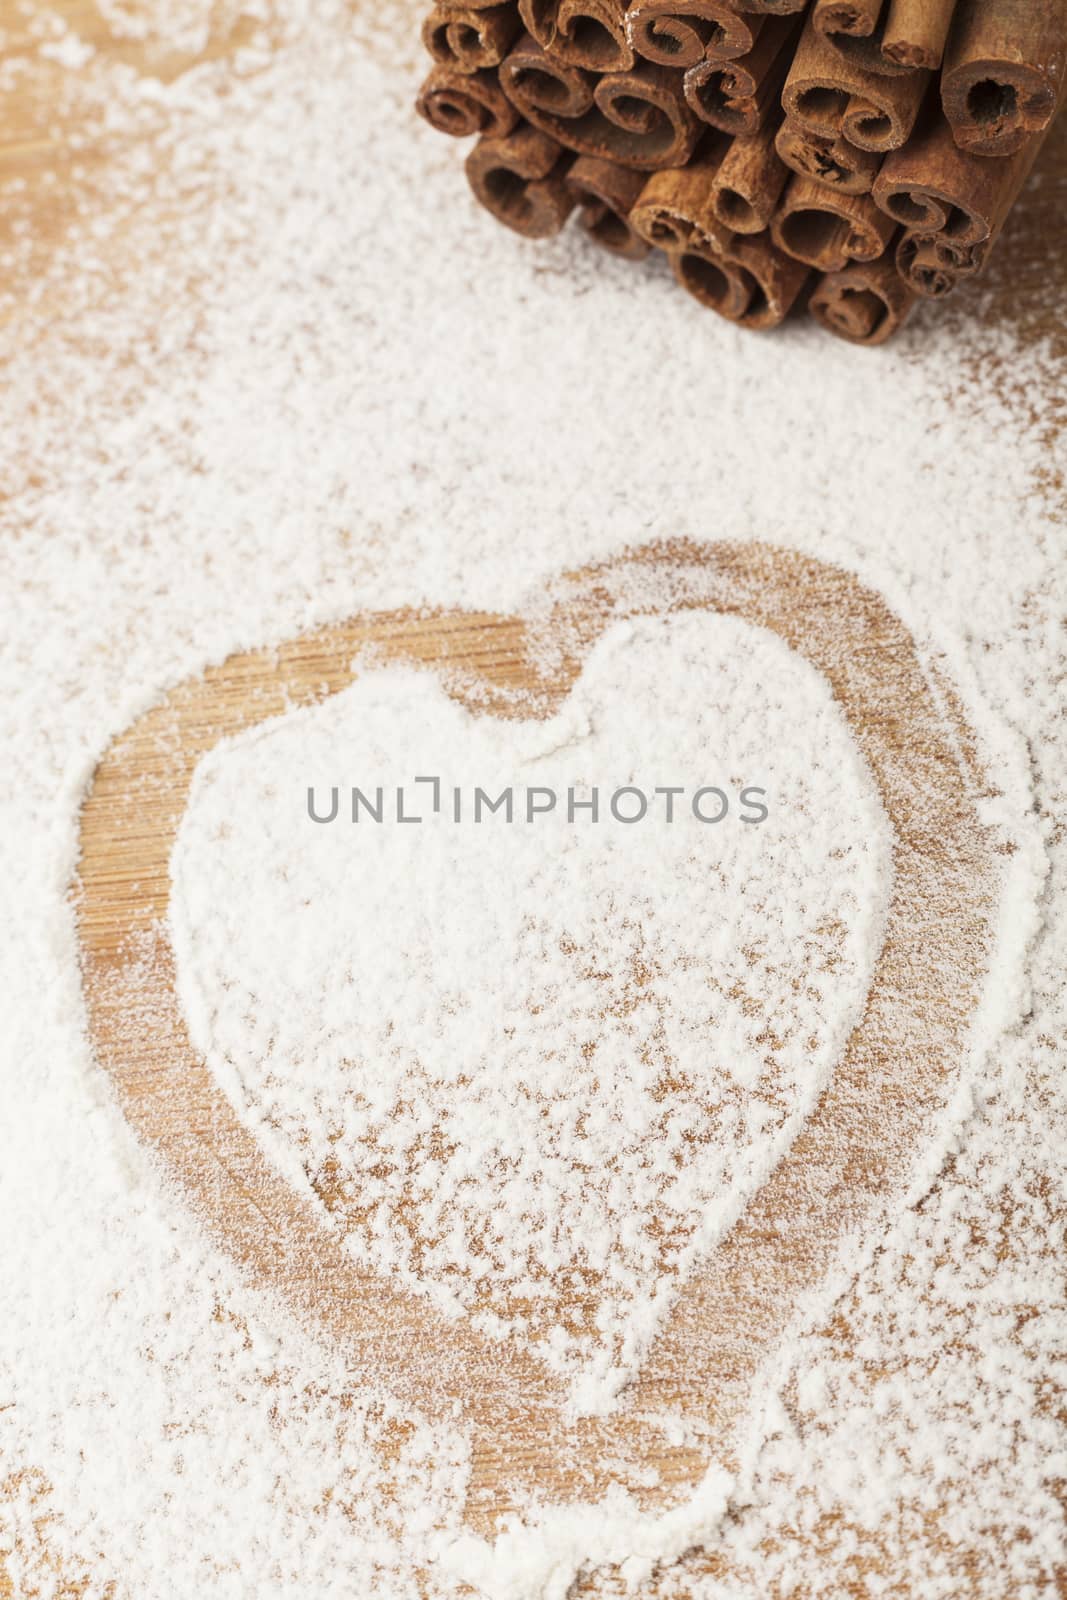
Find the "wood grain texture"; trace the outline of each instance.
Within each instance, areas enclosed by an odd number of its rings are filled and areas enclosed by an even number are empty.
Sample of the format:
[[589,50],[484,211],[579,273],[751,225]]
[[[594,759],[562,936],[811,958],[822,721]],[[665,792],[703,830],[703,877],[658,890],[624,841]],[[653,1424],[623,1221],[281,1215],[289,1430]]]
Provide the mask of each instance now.
[[[194,1065],[185,1083],[203,1116],[176,1124],[169,1072],[190,1057],[159,932],[167,906],[166,852],[195,760],[221,736],[345,686],[355,645],[371,642],[389,657],[416,660],[445,672],[462,698],[464,682],[488,691],[491,710],[512,715],[516,690],[533,691],[547,708],[565,693],[585,649],[616,608],[609,574],[575,582],[567,616],[558,619],[566,643],[557,678],[546,678],[534,658],[523,618],[454,616],[358,618],[273,652],[251,652],[180,688],[114,746],[97,776],[83,825],[85,894],[78,909],[94,1028],[104,1057],[117,1065],[128,1114],[147,1140],[180,1145],[192,1190],[221,1183],[233,1210],[233,1247],[255,1274],[269,1239],[286,1239],[293,1300],[319,1305],[322,1277],[339,1271],[343,1292],[330,1311],[335,1337],[360,1337],[352,1312],[366,1288],[334,1257],[318,1223],[281,1195],[258,1154],[221,1137],[216,1089]],[[33,251],[24,270],[43,265],[73,224],[110,203],[106,173],[118,154],[112,141],[94,135],[74,154],[80,107],[67,73],[45,59],[5,99],[0,110],[0,190],[18,194],[18,215],[33,221]],[[1060,119],[983,278],[919,317],[979,318],[1067,361],[1067,252],[1063,250],[1067,195],[1067,119]],[[918,761],[962,826],[982,781],[960,752],[967,747],[947,689],[932,697],[927,673],[876,596],[861,605],[867,646],[855,653],[855,671],[872,673],[867,690],[904,696],[894,716],[856,714],[856,733],[888,786],[905,776],[892,763]],[[544,1374],[519,1361],[481,1422],[469,1518],[483,1530],[525,1484],[583,1493],[605,1485],[597,1464],[606,1440],[600,1424],[567,1432]],[[945,1073],[949,1074],[977,981],[991,912],[990,885],[979,830],[954,835],[968,868],[962,883],[933,882],[918,847],[897,913],[901,947],[889,946],[886,988],[915,986],[918,953],[906,940],[911,895],[965,895],[957,998],[942,1014]],[[688,1355],[695,1348],[728,1350],[731,1318],[698,1296],[687,1302],[649,1363],[649,1396],[693,1406],[712,1436],[722,1437],[747,1392],[744,1360],[724,1386]],[[135,70],[170,82],[200,60],[223,60],[247,39],[246,24],[221,32],[195,59],[168,52],[165,37],[117,41],[93,0],[8,0],[3,54],[24,52],[36,11],[59,13],[73,22],[82,38]],[[819,607],[840,602],[840,576],[814,579],[811,615],[793,599],[775,614],[780,634],[797,650],[819,637]],[[41,1593],[80,1594],[85,1586],[78,1571],[48,1555],[47,1517],[41,1517]],[[857,1205],[878,1182],[877,1150],[857,1146],[845,1189]],[[123,274],[137,269],[121,225],[109,231],[106,294],[120,293]],[[690,1483],[700,1460],[647,1440],[667,1483]],[[1060,387],[1051,377],[1047,390],[1028,397],[1054,442],[1062,429]],[[470,1347],[455,1353],[447,1397],[469,1399],[470,1362],[487,1358]],[[840,697],[853,692],[824,641],[820,664]],[[905,1116],[910,1106],[882,1077],[885,1117]],[[687,1572],[729,1578],[713,1556],[688,1556]],[[731,1288],[742,1292],[750,1258],[742,1252],[715,1269],[737,1274]],[[397,5],[398,31],[417,41],[417,6]],[[930,735],[917,743],[903,731],[919,705]],[[919,1082],[918,1114],[937,1102],[938,1086]],[[616,1592],[609,1573],[582,1585],[583,1594]],[[895,1594],[890,1545],[874,1565]],[[1011,373],[985,366],[973,380],[1011,383]],[[639,1423],[624,1416],[628,1447],[640,1442]],[[761,606],[775,590],[773,575],[764,570]],[[797,1251],[793,1269],[811,1271],[811,1257]],[[852,1109],[869,1110],[869,1082]],[[0,1568],[0,1596],[17,1598]],[[740,1234],[737,1240],[758,1251],[767,1243]],[[721,1309],[723,1282],[707,1275]],[[424,1315],[396,1301],[396,1316]],[[14,1475],[0,1485],[0,1495],[16,1492]],[[849,1593],[866,1595],[862,1570]],[[931,1512],[931,1541],[944,1537]],[[7,317],[18,317],[16,284]],[[751,617],[773,627],[774,614]]]
[[[967,753],[973,744],[951,698],[934,690],[909,636],[878,596],[843,571],[766,545],[673,545],[640,551],[564,580],[535,629],[521,618],[452,614],[355,618],[271,650],[241,654],[176,689],[116,741],[98,768],[83,809],[77,911],[92,1039],[132,1125],[162,1156],[207,1225],[258,1286],[277,1291],[305,1322],[344,1346],[366,1375],[429,1416],[467,1418],[476,1439],[467,1518],[484,1535],[532,1489],[554,1500],[596,1498],[620,1478],[619,1461],[655,1462],[660,1482],[640,1495],[650,1505],[671,1504],[674,1489],[694,1486],[710,1463],[736,1465],[735,1431],[751,1403],[757,1376],[806,1302],[835,1269],[842,1240],[881,1226],[957,1083],[994,929],[997,865],[990,836],[979,820],[980,776]],[[862,1017],[806,1126],[721,1247],[685,1288],[616,1415],[568,1422],[561,1385],[516,1340],[502,1344],[440,1317],[422,1299],[355,1268],[322,1218],[273,1171],[190,1043],[177,999],[168,924],[169,860],[196,764],[219,740],[348,686],[354,658],[366,651],[439,669],[450,692],[484,715],[547,712],[565,696],[590,645],[613,620],[697,608],[711,610],[771,630],[826,677],[869,766],[894,831],[894,879],[883,945]],[[703,1443],[675,1447],[648,1417],[679,1413]],[[938,981],[925,971],[928,940],[939,944]],[[661,578],[663,600],[649,600]]]

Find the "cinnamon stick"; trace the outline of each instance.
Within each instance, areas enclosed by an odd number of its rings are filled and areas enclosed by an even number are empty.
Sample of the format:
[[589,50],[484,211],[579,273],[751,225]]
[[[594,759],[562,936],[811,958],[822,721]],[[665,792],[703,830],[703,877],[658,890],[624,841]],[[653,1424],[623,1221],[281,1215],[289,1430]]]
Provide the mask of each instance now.
[[[976,156],[957,150],[952,164],[940,127],[933,134],[946,160],[940,174],[945,191],[933,194],[928,187],[897,191],[898,209],[901,199],[914,201],[918,220],[897,244],[896,259],[899,274],[916,293],[939,300],[954,290],[960,282],[981,272],[1044,143],[1048,130],[1037,133],[1015,155],[1005,158]],[[956,205],[952,197],[958,196],[963,203]]]
[[753,299],[754,285],[742,269],[726,259],[721,253],[695,243],[682,251],[672,252],[670,259],[676,279],[683,288],[703,305],[731,321],[739,322]]
[[[913,70],[910,63],[902,62],[887,54],[884,48],[885,32],[892,0],[818,0],[817,0],[812,15],[812,25],[842,57],[863,71],[876,75],[895,76]],[[936,4],[938,0],[929,0],[929,4]]]
[[592,75],[550,57],[529,34],[524,34],[512,49],[501,66],[499,76],[501,88],[522,117],[535,124],[541,118],[577,119],[592,110],[595,81]]
[[802,126],[825,137],[844,136],[860,149],[884,154],[905,144],[916,122],[930,75],[916,70],[894,77],[875,74],[843,55],[817,32],[810,17],[802,34],[782,92],[782,103],[787,116]]
[[476,198],[502,223],[528,238],[548,238],[559,232],[574,206],[574,198],[565,181],[571,160],[558,144],[537,129],[521,124],[504,138],[482,137],[466,159],[466,174]]
[[941,66],[957,0],[889,0],[888,10],[882,33],[881,47],[883,58],[900,67],[935,71]]
[[795,304],[808,277],[808,269],[781,253],[763,236],[732,238],[720,252],[707,246],[694,245],[670,254],[677,281],[698,301],[729,320],[749,329],[766,330],[781,323]]
[[501,89],[496,74],[486,71],[473,74],[460,72],[456,68],[439,66],[433,69],[420,89],[415,109],[438,131],[456,137],[469,137],[479,133],[499,138],[509,134],[518,121],[518,114]]
[[[595,79],[548,56],[527,35],[500,67],[500,85],[522,115],[534,126],[570,150],[646,171],[685,165],[698,141],[702,126],[684,100],[678,73],[642,60],[631,72],[607,74]],[[594,104],[583,103],[591,88]]]
[[647,242],[670,253],[689,248],[722,252],[731,242],[731,231],[723,226],[716,215],[713,204],[715,179],[730,144],[724,137],[716,136],[705,143],[686,167],[660,171],[648,178],[630,213],[629,223]]
[[1048,127],[1062,95],[1067,67],[1067,0],[965,0],[958,6],[948,44],[941,83],[944,110],[959,146],[978,155],[1005,156],[1013,154],[1034,134]]
[[712,210],[724,228],[743,235],[759,233],[768,227],[789,176],[788,170],[777,153],[773,129],[767,129],[753,136],[734,138],[712,180],[710,199]]
[[872,37],[876,32],[883,7],[883,0],[815,0],[812,15],[814,29],[828,38],[843,35],[853,38]]
[[[643,61],[631,72],[602,76],[594,92],[595,104],[608,123],[602,138],[606,154],[629,165],[647,170],[683,165],[689,159],[702,133],[701,125],[686,102],[676,72]],[[599,150],[582,152],[598,154]]]
[[914,305],[915,295],[898,273],[890,251],[872,263],[854,263],[836,272],[823,275],[808,301],[812,314],[827,331],[861,345],[872,346],[883,344],[899,330]]
[[688,68],[704,60],[726,62],[748,54],[753,48],[766,20],[764,16],[745,16],[728,0],[634,0],[626,14],[627,35],[636,54],[661,65]]
[[816,133],[787,118],[777,131],[776,150],[787,168],[847,194],[870,193],[883,159],[874,153],[857,150],[841,134],[835,137]]
[[634,52],[627,36],[624,0],[519,0],[519,13],[526,31],[550,56],[564,64],[595,72],[629,71],[634,65]]
[[792,177],[771,227],[771,235],[776,245],[797,259],[824,272],[840,271],[851,261],[871,261],[882,254],[896,230],[896,223],[876,207],[869,196],[843,194],[805,177]]
[[568,171],[566,183],[577,203],[579,223],[600,246],[624,258],[638,260],[646,256],[651,248],[649,242],[636,232],[629,222],[630,214],[645,184],[645,175],[605,160],[592,157],[580,157]]
[[784,16],[802,13],[807,8],[808,0],[737,0],[737,9],[747,13]]
[[942,234],[909,233],[902,236],[896,247],[896,269],[902,281],[915,293],[931,299],[941,299],[953,292],[960,282],[977,274],[985,264],[991,241],[964,246]]
[[874,202],[891,218],[917,233],[945,235],[961,245],[978,244],[998,234],[1032,167],[1045,136],[1038,132],[1010,157],[983,156],[959,149],[935,95],[908,146],[888,156],[873,187]]
[[427,50],[437,63],[470,73],[498,66],[520,30],[519,20],[513,4],[507,3],[483,9],[470,8],[454,9],[436,5],[424,21],[422,36]]
[[735,238],[727,255],[728,260],[750,276],[754,284],[754,293],[739,322],[746,328],[762,331],[778,326],[798,303],[810,277],[806,266],[778,250],[766,234]]
[[687,71],[684,80],[685,99],[697,116],[710,125],[727,133],[749,135],[759,131],[778,107],[780,91],[790,65],[792,49],[799,32],[799,21],[793,17],[770,17],[761,31],[753,49],[748,55],[725,64],[706,59]]

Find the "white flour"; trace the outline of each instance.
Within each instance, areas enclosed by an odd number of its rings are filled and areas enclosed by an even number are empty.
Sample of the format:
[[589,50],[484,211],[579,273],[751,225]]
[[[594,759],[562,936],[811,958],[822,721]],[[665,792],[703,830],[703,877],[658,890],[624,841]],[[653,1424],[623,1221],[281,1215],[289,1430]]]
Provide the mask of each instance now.
[[[585,1404],[595,1404],[594,1373],[610,1396],[639,1362],[673,1283],[712,1244],[774,1164],[821,1087],[861,1010],[882,930],[891,849],[882,807],[825,683],[780,642],[733,621],[701,616],[623,626],[600,643],[564,711],[547,723],[479,722],[412,671],[370,675],[343,698],[219,752],[202,766],[173,862],[175,945],[192,1034],[284,1171],[302,1188],[329,1168],[344,1175],[338,1214],[354,1216],[346,1241],[360,1262],[433,1292],[439,1306],[500,1334],[534,1335],[543,1360],[581,1380]],[[426,800],[425,825],[351,824],[349,805],[321,832],[304,813],[306,783],[326,810],[339,762],[370,794],[409,785],[408,815]],[[511,784],[559,793],[558,807],[529,824],[521,787],[510,826],[503,811],[472,820],[476,785],[494,799]],[[717,783],[734,805],[719,824],[694,815],[691,793]],[[413,773],[443,774],[441,812],[410,784]],[[581,1284],[584,1323],[561,1321],[560,1292]],[[746,776],[766,794],[767,818],[737,803]],[[587,801],[599,775],[598,814],[567,809],[568,789]],[[618,822],[609,797],[622,784],[638,788],[615,807],[642,821]],[[689,772],[689,800],[654,798],[656,784],[682,787]],[[723,800],[706,795],[699,809],[715,818]],[[262,939],[261,929],[285,927],[285,940]],[[467,821],[453,822],[457,785]]]
[[[85,156],[43,165],[51,228],[39,230],[29,187],[4,191],[4,478],[0,653],[6,764],[0,1191],[0,1554],[20,1600],[84,1577],[89,1595],[144,1599],[448,1594],[461,1571],[498,1599],[561,1594],[584,1562],[622,1552],[649,1595],[739,1600],[809,1593],[1051,1600],[1064,1566],[1065,1441],[1053,1375],[1067,1340],[1063,1309],[1064,931],[1063,534],[1047,484],[1046,425],[1020,396],[1042,360],[975,322],[920,312],[891,353],[859,352],[800,327],[764,343],[700,312],[662,273],[596,255],[579,238],[522,246],[468,203],[456,153],[412,118],[416,18],[400,9],[373,28],[343,4],[272,6],[245,51],[164,85],[50,21],[43,64],[17,53],[1,69],[8,89],[45,74]],[[624,1504],[553,1515],[491,1552],[462,1529],[470,1440],[410,1413],[291,1326],[286,1308],[250,1290],[132,1136],[88,1050],[69,902],[78,800],[93,763],[139,708],[230,650],[290,637],[314,621],[397,604],[522,608],[550,575],[636,543],[683,532],[695,538],[762,538],[842,564],[882,593],[957,687],[1023,847],[1035,803],[1048,867],[1026,1013],[981,1071],[974,1111],[941,1178],[885,1239],[827,1322],[790,1346],[750,1421],[742,1480],[655,1524]],[[641,1349],[637,1286],[685,1274],[687,1241],[714,1237],[831,1060],[864,987],[885,896],[884,819],[822,684],[777,644],[720,619],[607,636],[565,718],[574,746],[532,760],[556,780],[621,783],[681,750],[687,771],[650,782],[767,781],[775,806],[761,828],[714,831],[726,876],[766,883],[752,1017],[701,987],[720,1042],[707,1061],[719,1101],[667,1096],[665,1156],[686,1115],[712,1119],[711,1159],[671,1180],[604,1124],[595,1134],[635,1193],[630,1211],[576,1173],[567,1122],[526,1142],[511,1179],[475,1191],[508,1218],[491,1272],[471,1262],[470,1229],[480,1223],[453,1164],[429,1168],[415,1121],[397,1128],[397,1170],[423,1180],[423,1211],[447,1229],[429,1263],[388,1223],[391,1176],[381,1179],[381,1227],[343,1223],[353,1251],[528,1337],[598,1405]],[[271,1111],[267,1150],[306,1184],[339,1117],[352,1161],[386,1125],[353,1061],[389,1063],[381,1086],[445,1092],[422,1058],[381,1055],[411,903],[377,948],[378,994],[336,983],[359,920],[335,882],[356,869],[350,833],[306,821],[304,786],[390,781],[379,755],[405,768],[423,718],[443,771],[450,723],[468,744],[463,782],[491,780],[544,748],[545,726],[489,733],[401,677],[371,673],[346,697],[213,756],[199,781],[176,854],[182,992],[197,1035],[245,1118]],[[611,980],[625,994],[629,930],[574,904],[572,871],[659,919],[649,1013],[620,1011],[608,1040],[623,1060],[658,1027],[673,1060],[700,1066],[678,972],[732,973],[730,950],[690,935],[699,900],[679,841],[627,832],[651,860],[647,884],[629,884],[603,838],[563,853],[558,882],[514,826],[499,857],[427,829],[422,870],[487,911],[484,873],[508,872],[515,894],[476,930],[456,911],[443,967],[429,928],[411,945],[444,990],[477,969],[486,925],[515,953],[504,984],[455,1024],[482,1073],[449,1109],[466,1144],[493,1156],[527,1079],[570,1115],[553,1076],[591,1014],[579,967],[559,1014],[493,1056],[536,976],[524,942],[579,917],[574,944],[609,938]],[[605,1280],[590,1299],[603,1316],[552,1344],[553,1271],[578,1213],[589,1218]],[[305,967],[263,927],[310,896]],[[384,831],[362,868],[369,903],[381,905],[400,830]],[[666,1262],[650,1263],[640,1222],[669,1203],[680,1231]],[[542,1208],[514,1231],[533,1160],[559,1162]],[[834,978],[787,1002],[790,977],[814,974],[839,921]],[[1002,961],[1018,958],[1032,925],[1023,904],[1004,917]],[[181,7],[180,48],[203,49],[212,8]],[[640,1129],[651,1118],[650,1078],[632,1071],[622,1096]],[[765,1018],[784,1024],[778,1075],[752,1052]],[[213,840],[242,783],[275,787]],[[121,45],[145,9],[103,7]],[[695,680],[692,704],[639,686]],[[721,884],[699,910],[739,913]],[[407,710],[377,733],[402,683]],[[325,993],[332,1007],[310,1031],[303,1020]],[[168,40],[161,4],[145,36]],[[1043,392],[1065,390],[1049,359]]]

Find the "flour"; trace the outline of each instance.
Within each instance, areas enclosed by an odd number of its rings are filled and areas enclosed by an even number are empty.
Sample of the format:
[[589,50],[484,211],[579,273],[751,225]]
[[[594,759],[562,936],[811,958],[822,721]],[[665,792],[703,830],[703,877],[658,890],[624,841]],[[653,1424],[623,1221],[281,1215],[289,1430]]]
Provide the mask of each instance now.
[[[0,1557],[21,1600],[84,1579],[87,1594],[164,1600],[457,1593],[464,1578],[497,1600],[562,1594],[580,1569],[608,1562],[599,1591],[726,1600],[808,1593],[1051,1600],[1064,1566],[1064,1436],[1054,1373],[1063,1351],[1064,930],[1063,533],[1049,485],[1048,417],[1031,415],[1025,379],[1063,401],[1056,360],[960,313],[918,313],[893,350],[873,357],[796,327],[765,343],[701,313],[658,267],[615,262],[573,236],[523,246],[466,201],[458,155],[413,119],[417,18],[401,8],[384,20],[339,4],[264,6],[248,43],[169,82],[134,72],[129,44],[200,53],[218,37],[205,6],[137,6],[101,6],[111,39],[69,32],[57,14],[4,63],[4,85],[47,84],[80,158],[40,152],[42,187],[7,186],[0,300],[5,361],[0,662],[7,767],[0,1155]],[[861,1261],[830,1315],[789,1342],[752,1409],[736,1470],[654,1515],[636,1490],[591,1507],[534,1507],[493,1546],[463,1522],[474,1462],[465,1420],[431,1424],[249,1285],[128,1128],[88,1047],[70,905],[78,804],[96,759],[139,710],[208,662],[362,610],[427,604],[535,611],[546,580],[631,545],[682,533],[795,547],[855,572],[899,613],[976,728],[1011,868],[989,989],[1019,1017],[973,1071],[970,1107],[948,1160]],[[535,1351],[583,1409],[605,1411],[692,1264],[687,1251],[716,1238],[826,1076],[864,992],[889,885],[885,817],[824,684],[780,644],[718,617],[607,634],[556,732],[468,716],[430,679],[372,667],[348,695],[220,749],[203,767],[174,859],[181,995],[212,1068],[277,1165],[311,1194],[355,1256]],[[774,804],[760,828],[627,832],[627,851],[647,852],[647,882],[631,883],[601,834],[563,838],[559,880],[516,825],[471,858],[463,834],[373,835],[361,882],[383,928],[376,993],[341,982],[360,919],[335,886],[358,869],[353,827],[316,828],[304,814],[305,787],[409,777],[419,733],[444,772],[463,738],[462,782],[499,781],[761,783]],[[593,1136],[633,1193],[632,1210],[576,1171],[561,1064],[595,1008],[559,945],[578,873],[606,899],[637,906],[655,957],[647,1006],[626,1010],[637,936],[586,906],[573,943],[601,940],[615,1006],[607,1035],[634,1139],[606,1117]],[[439,1019],[481,1069],[462,1100],[444,1093],[448,1051],[382,1053],[403,947],[418,957],[455,1009]],[[376,1224],[322,1198],[325,1144],[339,1121],[354,1170],[392,1122],[397,1166],[374,1195]],[[502,1035],[539,981],[523,938],[543,943],[565,1000],[494,1075]],[[564,1119],[539,1118],[507,1181],[486,1174],[527,1081]],[[481,1159],[468,1202],[453,1155],[433,1169],[418,1136],[442,1107]],[[449,942],[417,922],[409,883],[381,910],[391,859],[417,849]],[[633,1049],[653,1039],[710,1088],[656,1102]],[[442,1229],[431,1260],[395,1224],[399,1174],[421,1182],[419,1206]],[[586,1323],[560,1327],[558,1271],[599,1255]],[[355,1062],[380,1063],[379,1090],[426,1092],[414,1122],[387,1120]],[[706,1118],[713,1161],[666,1173],[687,1117]],[[487,928],[516,956],[472,1018]],[[293,917],[298,894],[312,901],[303,945],[279,948],[258,918]],[[541,1211],[513,1227],[534,1167],[558,1161]],[[670,1206],[678,1228],[669,1250],[652,1259],[641,1223]],[[739,916],[763,942],[743,964],[712,915]],[[506,1219],[488,1269],[469,1252],[478,1215]],[[685,865],[691,848],[715,854],[706,900]],[[479,915],[443,921],[447,889],[477,897]],[[765,911],[747,924],[737,880],[759,884]],[[782,1041],[770,1068],[756,1036],[768,1021]],[[500,905],[483,888],[491,869],[515,888]],[[751,976],[752,1015],[723,991]],[[656,1114],[667,1118],[662,1145],[638,1137]]]
[[[534,1337],[543,1360],[580,1382],[585,1404],[598,1409],[635,1371],[671,1293],[771,1170],[821,1088],[862,1007],[882,929],[891,844],[881,805],[825,684],[779,642],[730,620],[699,615],[612,632],[594,652],[563,713],[547,724],[481,721],[451,704],[425,674],[373,672],[343,699],[221,751],[201,768],[172,866],[181,994],[195,1037],[293,1182],[325,1194],[360,1263],[432,1293],[439,1306],[503,1337]],[[456,827],[446,806],[410,829],[367,819],[321,833],[305,818],[303,776],[326,789],[340,759],[354,777],[391,795],[413,772],[441,773],[444,795],[483,786],[494,799],[510,784],[588,797],[599,776],[651,797],[658,784],[697,791],[747,775],[766,797],[766,821],[703,821],[676,800],[631,823],[560,805],[534,824],[499,813]],[[288,928],[285,941],[261,940],[265,927]],[[784,867],[802,862],[806,893]]]

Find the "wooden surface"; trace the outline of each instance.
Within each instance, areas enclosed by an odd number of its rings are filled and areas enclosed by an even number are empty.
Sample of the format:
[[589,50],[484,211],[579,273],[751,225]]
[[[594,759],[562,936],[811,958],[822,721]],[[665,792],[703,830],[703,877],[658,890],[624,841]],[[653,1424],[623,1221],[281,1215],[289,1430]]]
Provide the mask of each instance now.
[[[557,1499],[596,1496],[627,1475],[619,1462],[655,1463],[661,1483],[637,1493],[650,1505],[668,1505],[674,1489],[694,1485],[711,1459],[734,1462],[734,1431],[749,1406],[757,1368],[774,1350],[806,1293],[828,1275],[844,1234],[877,1225],[955,1084],[993,935],[996,859],[977,807],[982,782],[969,754],[971,740],[946,689],[932,693],[914,644],[878,596],[838,569],[761,545],[673,546],[650,549],[567,580],[533,640],[522,618],[456,615],[367,617],[301,637],[279,650],[240,655],[175,690],[112,746],[91,786],[82,817],[78,921],[93,1042],[134,1128],[160,1152],[218,1238],[258,1285],[277,1290],[305,1321],[347,1347],[368,1375],[429,1416],[464,1417],[474,1428],[474,1468],[467,1519],[483,1535],[532,1488]],[[515,687],[533,693],[535,711],[558,705],[590,644],[608,622],[633,613],[627,598],[636,572],[664,577],[663,593],[702,595],[664,610],[697,604],[772,630],[827,677],[873,774],[895,834],[894,880],[885,937],[864,1014],[807,1125],[722,1247],[686,1287],[618,1414],[569,1425],[559,1384],[516,1342],[500,1344],[437,1316],[423,1299],[356,1270],[316,1212],[272,1170],[190,1043],[177,1000],[167,921],[169,858],[197,760],[221,738],[349,684],[352,659],[370,644],[387,658],[413,659],[442,671],[452,692],[487,714],[515,715]],[[674,1446],[645,1418],[679,1412],[707,1441],[701,1448]],[[925,973],[926,941],[935,922],[940,940],[938,989]],[[549,642],[561,665],[550,680],[537,672]]]
[[[558,678],[538,678],[523,619],[458,615],[360,618],[295,642],[277,654],[246,654],[176,691],[113,747],[97,776],[83,822],[81,934],[94,1039],[136,1129],[160,1150],[195,1198],[223,1188],[228,1205],[211,1216],[219,1235],[256,1280],[281,1287],[299,1312],[337,1338],[365,1345],[385,1318],[408,1333],[404,1367],[388,1374],[412,1401],[434,1411],[458,1398],[475,1424],[478,1445],[468,1518],[481,1531],[530,1483],[558,1492],[595,1493],[612,1477],[600,1467],[604,1455],[639,1448],[657,1462],[667,1486],[692,1482],[702,1457],[650,1435],[630,1412],[664,1402],[682,1407],[729,1457],[731,1430],[746,1401],[752,1374],[751,1321],[767,1312],[745,1301],[754,1259],[764,1261],[783,1202],[803,1171],[805,1191],[846,1197],[850,1216],[876,1203],[887,1154],[859,1141],[848,1148],[846,1169],[831,1172],[814,1136],[794,1147],[788,1164],[683,1304],[652,1355],[641,1393],[619,1419],[568,1430],[561,1419],[558,1395],[544,1373],[523,1356],[450,1336],[442,1372],[443,1334],[421,1306],[355,1275],[315,1216],[273,1176],[190,1048],[174,997],[165,928],[167,856],[195,760],[219,738],[303,699],[344,686],[355,647],[370,640],[389,655],[422,661],[489,692],[491,709],[509,715],[515,686],[535,690],[546,710],[563,695],[592,639],[620,607],[611,597],[617,571],[573,580],[553,614],[564,654]],[[655,552],[648,562],[707,564],[710,606],[770,626],[828,676],[870,761],[901,841],[891,922],[865,1025],[835,1081],[843,1101],[821,1108],[823,1118],[881,1106],[897,1123],[902,1147],[919,1136],[957,1062],[991,917],[991,862],[973,808],[981,777],[958,752],[968,745],[947,689],[932,698],[910,641],[879,601],[844,575],[755,547]],[[70,155],[79,104],[66,85],[61,116],[54,109],[60,68],[42,60],[0,111],[0,182],[18,214],[32,218],[34,244],[5,285],[9,317],[18,317],[19,272],[30,274],[94,203],[111,205],[105,174],[116,153],[104,138]],[[928,314],[994,322],[1067,358],[1067,119],[1060,120],[984,280]],[[168,51],[164,32],[136,45],[112,38],[92,0],[53,5],[94,45],[166,82],[193,63]],[[957,932],[953,996],[914,991],[923,908],[950,897]],[[941,797],[945,845],[968,867],[961,883],[937,871],[949,858],[916,835],[903,797],[917,779]],[[814,1218],[814,1252],[787,1251],[772,1264],[782,1283],[795,1287],[826,1264],[836,1236],[825,1211]],[[920,1061],[902,1044],[908,988],[923,1010],[928,1045]],[[26,1],[6,15],[8,53],[18,54],[43,0]],[[118,227],[109,233],[112,274],[100,292],[120,293],[124,273],[135,269]],[[1030,397],[1055,440],[1060,424],[1056,387]],[[224,58],[248,33],[243,23],[213,39],[202,57]],[[80,1593],[78,1574],[56,1568],[60,1594]],[[782,1331],[773,1314],[759,1332],[757,1355]],[[859,629],[852,654],[841,655],[842,617]],[[1008,383],[1010,374],[988,367],[966,381]],[[692,1573],[719,1570],[697,1551],[687,1558]],[[47,1503],[47,1483],[34,1479],[34,1493]]]

